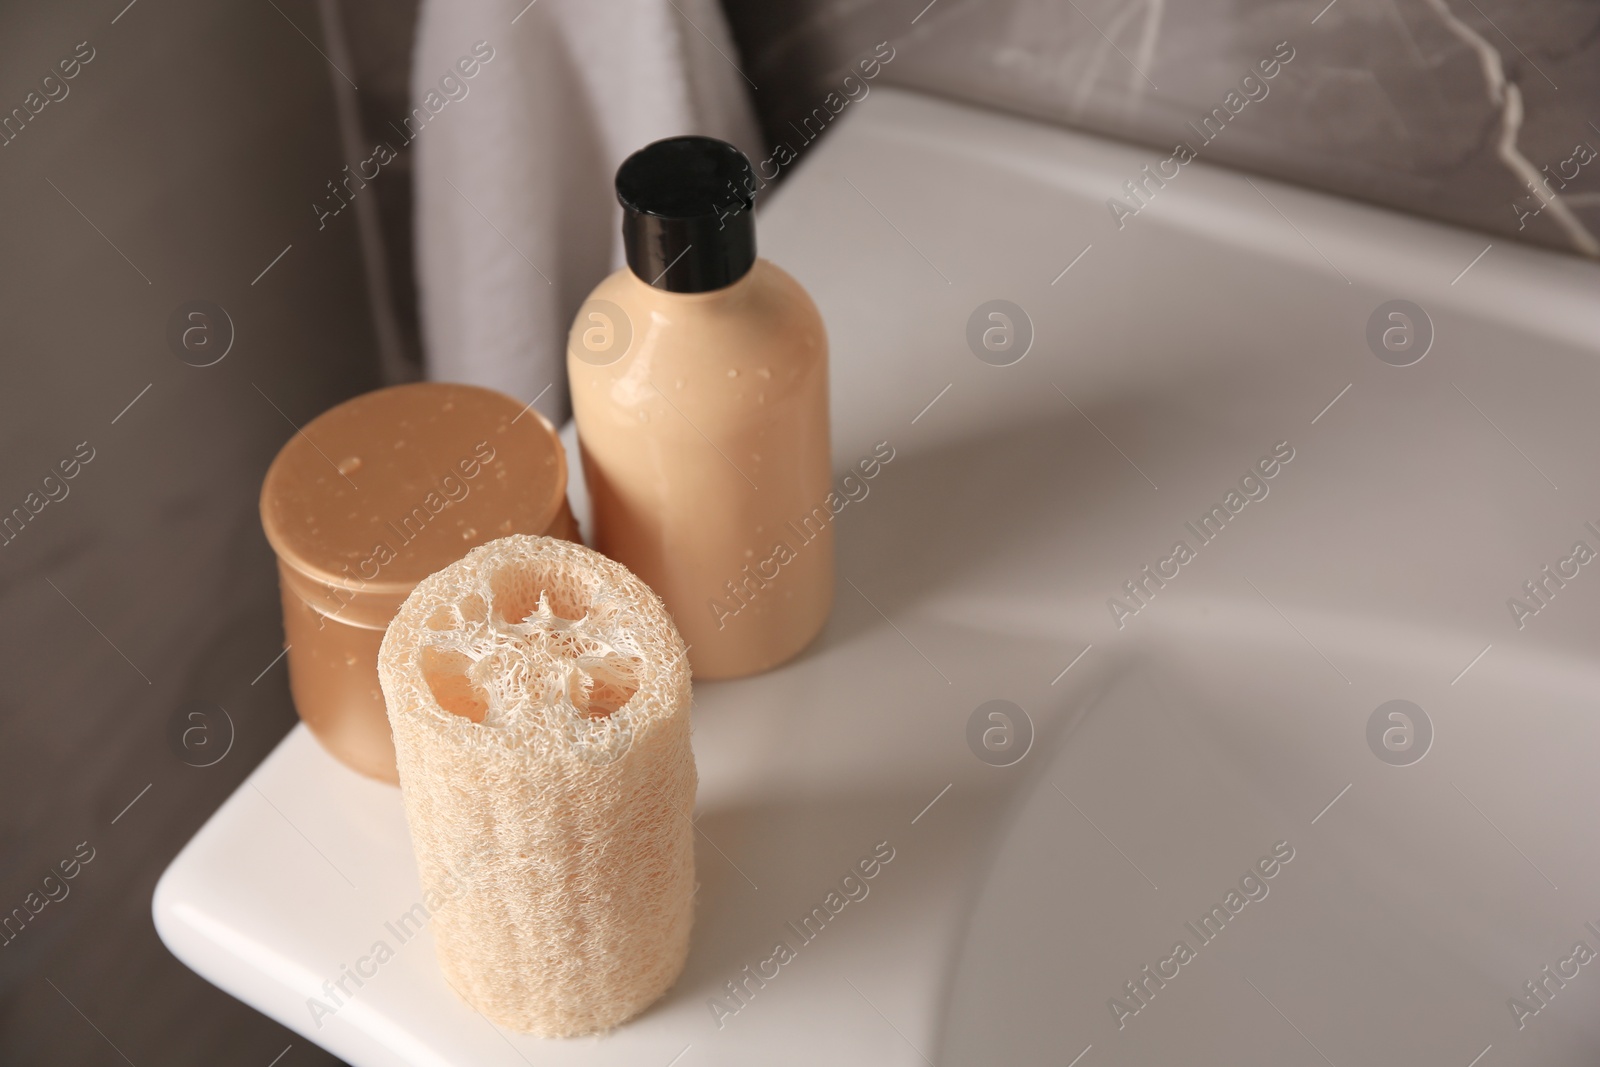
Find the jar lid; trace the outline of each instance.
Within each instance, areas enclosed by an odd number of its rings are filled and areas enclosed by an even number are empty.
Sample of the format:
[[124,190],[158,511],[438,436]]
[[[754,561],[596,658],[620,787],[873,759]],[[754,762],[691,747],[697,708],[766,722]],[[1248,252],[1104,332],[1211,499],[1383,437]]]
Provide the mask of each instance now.
[[564,449],[553,428],[539,413],[496,391],[469,385],[429,382],[394,386],[358,396],[323,413],[290,438],[273,461],[264,480],[260,502],[263,530],[282,564],[334,589],[403,598],[418,581],[460,558],[471,548],[513,533],[543,534],[556,518],[565,499],[567,474]]

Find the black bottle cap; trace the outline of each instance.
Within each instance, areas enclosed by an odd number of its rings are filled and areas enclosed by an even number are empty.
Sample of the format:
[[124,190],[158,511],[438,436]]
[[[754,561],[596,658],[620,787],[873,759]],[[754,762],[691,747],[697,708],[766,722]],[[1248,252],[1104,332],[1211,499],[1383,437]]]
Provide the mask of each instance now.
[[657,141],[628,156],[616,173],[616,193],[625,213],[622,225],[627,263],[634,274],[649,285],[671,292],[696,293],[722,288],[745,276],[756,257],[753,209],[754,172],[747,158],[734,145],[706,136],[682,136]]

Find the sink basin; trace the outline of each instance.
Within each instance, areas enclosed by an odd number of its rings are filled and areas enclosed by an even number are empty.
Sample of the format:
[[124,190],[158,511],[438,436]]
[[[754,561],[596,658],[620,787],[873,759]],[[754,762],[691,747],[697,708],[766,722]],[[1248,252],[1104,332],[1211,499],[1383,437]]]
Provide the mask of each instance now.
[[1599,1058],[1600,930],[1600,857],[1586,832],[1600,801],[1596,776],[1600,573],[1574,545],[1600,553],[1600,419],[1600,271],[1593,265],[1192,163],[1146,193],[1136,215],[1106,205],[1168,156],[880,87],[812,148],[761,217],[762,248],[814,294],[833,337],[834,462],[840,475],[886,444],[894,453],[839,516],[838,606],[820,640],[793,664],[758,678],[696,686],[695,747],[700,770],[697,928],[687,972],[660,1004],[604,1039],[554,1043],[500,1032],[454,998],[438,973],[425,927],[332,1013],[310,1004],[420,899],[397,793],[344,772],[297,728],[176,859],[155,894],[155,923],[172,951],[209,979],[355,1064],[1222,1064],[1592,1064]]

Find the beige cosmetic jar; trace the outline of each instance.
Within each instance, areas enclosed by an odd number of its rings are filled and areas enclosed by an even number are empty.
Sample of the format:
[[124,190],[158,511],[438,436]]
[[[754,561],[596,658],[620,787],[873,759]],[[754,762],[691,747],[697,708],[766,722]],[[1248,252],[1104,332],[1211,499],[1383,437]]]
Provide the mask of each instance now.
[[471,385],[417,383],[377,390],[340,404],[310,422],[283,446],[265,476],[260,502],[263,530],[277,557],[290,687],[300,718],[333,756],[364,775],[397,784],[395,752],[377,672],[378,650],[388,624],[417,583],[480,545],[511,534],[539,534],[578,541],[578,530],[566,497],[567,472],[564,449],[551,425],[536,411],[503,394]]

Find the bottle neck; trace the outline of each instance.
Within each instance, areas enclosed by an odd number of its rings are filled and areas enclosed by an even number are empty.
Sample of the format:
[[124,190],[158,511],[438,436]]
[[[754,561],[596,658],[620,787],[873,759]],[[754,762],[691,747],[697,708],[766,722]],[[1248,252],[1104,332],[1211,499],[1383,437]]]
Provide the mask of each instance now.
[[740,299],[751,287],[758,274],[765,270],[766,260],[757,257],[749,268],[740,278],[728,285],[717,289],[695,292],[677,292],[658,288],[651,285],[630,268],[623,268],[644,302],[663,307],[711,306]]

